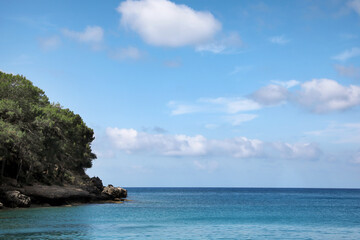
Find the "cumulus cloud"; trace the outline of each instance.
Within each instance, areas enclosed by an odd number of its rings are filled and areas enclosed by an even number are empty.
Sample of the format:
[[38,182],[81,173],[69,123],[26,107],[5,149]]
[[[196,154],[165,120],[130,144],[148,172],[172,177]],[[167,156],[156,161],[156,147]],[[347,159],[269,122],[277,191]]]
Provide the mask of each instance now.
[[358,14],[360,15],[360,0],[353,0],[348,2],[348,7],[349,7],[353,10]]
[[104,30],[101,27],[97,26],[87,26],[84,30],[80,32],[67,29],[62,29],[62,31],[63,35],[79,42],[88,43],[92,43],[92,44],[96,43],[100,43],[103,39],[104,34]]
[[333,111],[344,110],[360,105],[360,86],[351,85],[347,87],[341,85],[337,82],[333,80],[329,79],[313,79],[312,81],[304,82],[301,86],[301,90],[297,92],[296,101],[300,104],[306,107],[312,111],[318,113],[323,113]]
[[206,140],[203,136],[199,135],[192,137],[184,135],[171,135],[155,134],[151,134],[144,132],[139,132],[133,129],[129,129],[107,128],[106,133],[110,139],[113,143],[115,147],[128,153],[145,151],[146,152],[153,152],[157,154],[168,156],[191,156],[204,155],[206,152]]
[[53,36],[45,38],[40,38],[38,39],[40,47],[45,51],[49,51],[57,49],[61,44],[61,41],[59,37],[57,36]]
[[335,65],[335,68],[339,75],[351,78],[359,78],[360,76],[360,69],[359,67],[351,66],[353,65],[348,66],[340,65]]
[[288,39],[283,35],[279,36],[274,36],[270,38],[269,39],[270,42],[276,44],[282,45],[287,44],[290,40]]
[[339,54],[333,57],[333,59],[341,61],[345,61],[349,59],[360,55],[360,48],[355,47],[349,50],[346,50]]
[[[265,107],[270,107],[289,102],[306,108],[314,113],[325,113],[346,110],[360,105],[360,86],[354,85],[344,86],[334,80],[328,79],[313,79],[313,80],[301,83],[295,80],[285,81],[287,82],[271,81],[274,83],[263,87],[246,97],[238,97],[228,98],[224,97],[212,98],[200,98],[195,103],[187,104],[171,101],[168,105],[171,109],[171,115],[180,115],[194,113],[213,113],[228,114],[222,118],[234,125],[238,125],[243,122],[255,119],[257,115],[244,113],[246,112],[259,110]],[[300,84],[299,88],[292,90],[291,88]]]
[[142,58],[144,54],[137,48],[132,46],[128,46],[130,47],[116,49],[109,52],[109,56],[114,59],[117,60],[128,60],[126,59],[134,60],[138,60]]
[[252,94],[251,97],[253,99],[257,102],[263,105],[275,105],[283,102],[287,100],[289,95],[288,89],[282,86],[272,84],[261,88]]
[[288,89],[299,84],[300,83],[294,80],[286,82],[280,82],[272,81],[281,85],[272,84],[259,89],[249,96],[252,99],[262,106],[271,106],[286,102],[290,102],[298,104],[306,108],[315,113],[323,113],[346,110],[356,106],[360,105],[360,87],[355,85],[343,86],[334,80],[328,79],[313,79],[313,80],[302,83],[299,90],[291,91]]
[[198,45],[210,41],[221,28],[221,24],[211,13],[203,11],[196,11],[185,5],[179,5],[167,0],[142,0],[138,1],[128,0],[121,3],[117,9],[117,10],[121,15],[121,24],[139,34],[142,39],[149,44],[159,46],[176,47],[188,45]]
[[201,135],[190,136],[184,135],[175,135],[151,134],[144,132],[139,132],[134,129],[107,128],[106,133],[114,147],[129,154],[142,152],[155,155],[184,157],[189,156],[218,156],[238,158],[256,158],[261,157],[265,158],[278,157],[289,159],[297,158],[302,159],[313,159],[319,157],[321,152],[315,144],[305,143],[298,143],[294,144],[284,143],[267,143],[257,139],[249,139],[245,137],[238,137],[220,140],[214,139],[208,139]]

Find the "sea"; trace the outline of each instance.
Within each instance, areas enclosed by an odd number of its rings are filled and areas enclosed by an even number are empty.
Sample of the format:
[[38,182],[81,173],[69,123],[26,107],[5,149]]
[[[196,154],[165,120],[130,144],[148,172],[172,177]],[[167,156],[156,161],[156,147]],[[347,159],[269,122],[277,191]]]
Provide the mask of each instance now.
[[89,204],[67,207],[44,207],[24,209],[8,209],[0,211],[0,239],[157,239],[296,239],[360,239],[360,189],[304,189],[270,188],[128,188],[128,201],[120,204]]

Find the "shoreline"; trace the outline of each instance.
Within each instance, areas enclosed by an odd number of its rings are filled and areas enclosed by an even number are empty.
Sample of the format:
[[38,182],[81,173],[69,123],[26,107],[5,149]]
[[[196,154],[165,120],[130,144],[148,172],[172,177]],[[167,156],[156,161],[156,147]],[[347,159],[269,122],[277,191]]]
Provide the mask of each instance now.
[[38,183],[31,185],[24,185],[4,183],[0,186],[0,209],[11,208],[28,208],[32,206],[43,206],[48,207],[70,205],[77,205],[91,203],[122,203],[127,197],[127,190],[120,187],[114,187],[113,185],[103,186],[102,182],[99,178],[95,177],[89,180],[86,184],[80,185],[46,185]]
[[110,200],[99,201],[89,202],[83,202],[85,203],[78,202],[74,202],[70,204],[61,205],[57,205],[39,204],[31,204],[31,206],[27,207],[14,207],[16,208],[8,207],[4,207],[0,209],[0,213],[2,211],[7,211],[26,210],[35,209],[54,208],[66,208],[82,206],[87,205],[93,205],[112,204],[123,204],[126,202],[130,202],[134,200],[126,199],[122,199],[118,201]]

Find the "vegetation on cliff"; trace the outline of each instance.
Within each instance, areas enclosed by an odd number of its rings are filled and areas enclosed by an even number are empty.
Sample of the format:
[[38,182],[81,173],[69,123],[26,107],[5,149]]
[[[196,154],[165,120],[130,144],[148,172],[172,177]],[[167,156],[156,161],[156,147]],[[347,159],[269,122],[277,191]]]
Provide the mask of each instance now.
[[95,154],[91,150],[91,143],[94,139],[94,133],[92,129],[88,128],[79,115],[74,113],[70,110],[62,107],[58,104],[50,103],[48,98],[42,90],[35,86],[23,76],[8,74],[0,72],[0,181],[4,177],[16,179],[20,183],[30,183],[35,182],[47,184],[58,184],[69,183],[74,184],[78,177],[87,177],[84,170],[92,166],[92,160],[96,158]]

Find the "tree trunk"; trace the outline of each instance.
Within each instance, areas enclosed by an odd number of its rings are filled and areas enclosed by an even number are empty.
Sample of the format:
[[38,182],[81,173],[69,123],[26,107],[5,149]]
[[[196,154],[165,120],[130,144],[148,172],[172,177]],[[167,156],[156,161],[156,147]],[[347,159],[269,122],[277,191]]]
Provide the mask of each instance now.
[[22,164],[23,160],[21,158],[18,170],[16,177],[16,181],[18,181],[18,177],[19,177],[22,166]]
[[31,163],[28,171],[26,175],[26,180],[25,180],[27,184],[29,182],[29,178],[32,172],[32,165]]
[[1,169],[0,180],[2,180],[4,173],[6,161],[6,158],[3,157],[2,160],[2,165]]

